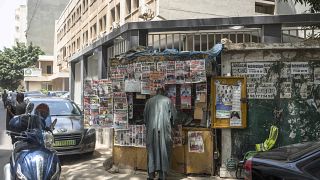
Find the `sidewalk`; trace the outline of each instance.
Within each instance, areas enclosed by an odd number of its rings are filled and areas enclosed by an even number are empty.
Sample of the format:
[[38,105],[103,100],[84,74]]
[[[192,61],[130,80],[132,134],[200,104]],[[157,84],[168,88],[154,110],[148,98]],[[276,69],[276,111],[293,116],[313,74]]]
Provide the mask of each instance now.
[[[147,173],[143,171],[120,170],[120,173],[111,174],[103,168],[103,164],[107,158],[111,158],[112,152],[111,154],[111,149],[107,149],[102,146],[97,146],[95,153],[93,157],[87,156],[82,156],[81,161],[67,162],[62,162],[62,167],[61,180],[101,180],[110,180],[108,179],[117,180],[147,180]],[[187,177],[183,175],[179,174],[173,174],[173,176],[168,178],[170,180],[205,180],[210,179],[221,180],[219,179],[227,180],[227,179],[216,177]],[[75,157],[77,156],[72,156]]]

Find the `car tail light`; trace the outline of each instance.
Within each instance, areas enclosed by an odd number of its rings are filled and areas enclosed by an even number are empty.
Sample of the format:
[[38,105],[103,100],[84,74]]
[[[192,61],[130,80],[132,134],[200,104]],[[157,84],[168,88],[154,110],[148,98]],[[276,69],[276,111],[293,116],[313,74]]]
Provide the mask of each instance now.
[[252,180],[252,158],[249,158],[249,159],[245,161],[244,170],[244,179],[247,180]]

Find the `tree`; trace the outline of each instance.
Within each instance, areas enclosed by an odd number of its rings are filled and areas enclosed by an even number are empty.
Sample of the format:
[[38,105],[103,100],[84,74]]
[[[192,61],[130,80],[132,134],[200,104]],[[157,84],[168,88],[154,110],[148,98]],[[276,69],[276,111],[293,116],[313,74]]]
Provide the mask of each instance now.
[[[313,13],[320,12],[320,1],[318,0],[294,0],[295,3],[298,3],[308,5],[310,6],[310,12]],[[286,2],[289,0],[282,0]]]
[[0,86],[5,89],[14,90],[16,90],[20,84],[24,77],[23,70],[24,68],[33,67],[34,67],[38,59],[38,56],[44,54],[44,52],[38,47],[31,44],[27,46],[21,43],[17,43],[16,45],[11,48],[6,48],[5,47],[3,51],[0,50]]

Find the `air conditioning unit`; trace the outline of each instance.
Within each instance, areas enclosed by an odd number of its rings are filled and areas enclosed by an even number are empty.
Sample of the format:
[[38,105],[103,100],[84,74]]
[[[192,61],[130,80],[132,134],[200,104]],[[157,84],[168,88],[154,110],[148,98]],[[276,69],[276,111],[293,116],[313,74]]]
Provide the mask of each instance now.
[[112,29],[116,29],[120,27],[120,26],[119,22],[113,22],[112,25]]
[[153,13],[147,4],[142,4],[139,8],[139,18],[141,18],[145,20],[145,21],[148,20],[152,19],[154,16],[154,11]]
[[149,11],[152,11],[148,8],[150,7],[146,4],[144,4],[140,6],[139,9],[139,18],[142,18],[148,15]]

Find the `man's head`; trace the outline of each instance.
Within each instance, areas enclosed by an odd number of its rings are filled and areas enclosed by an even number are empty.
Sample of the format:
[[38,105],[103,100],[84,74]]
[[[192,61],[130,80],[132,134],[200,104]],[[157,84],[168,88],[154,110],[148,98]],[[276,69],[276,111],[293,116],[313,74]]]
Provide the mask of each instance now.
[[165,91],[163,87],[161,87],[156,90],[156,94],[161,95],[165,95]]
[[45,119],[49,116],[50,112],[49,107],[47,104],[43,103],[39,104],[35,109],[35,114],[42,117],[44,119]]
[[19,101],[19,103],[23,102],[24,98],[24,94],[22,93],[17,93],[16,99],[18,103]]

